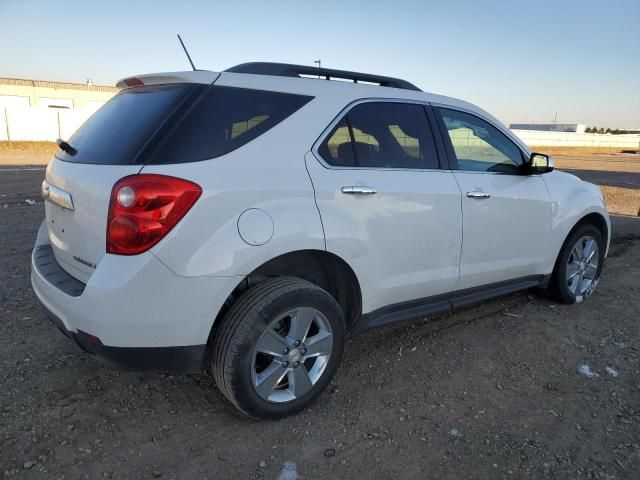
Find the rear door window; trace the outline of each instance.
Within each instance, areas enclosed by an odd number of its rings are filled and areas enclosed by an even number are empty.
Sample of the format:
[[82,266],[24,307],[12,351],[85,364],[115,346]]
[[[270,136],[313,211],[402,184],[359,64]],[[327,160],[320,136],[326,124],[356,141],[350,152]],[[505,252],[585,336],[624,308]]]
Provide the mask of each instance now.
[[349,128],[345,116],[338,124],[319,148],[320,155],[330,164],[335,166],[350,167],[355,166],[355,161]]
[[[366,168],[392,168],[435,169],[439,168],[438,159],[433,138],[425,111],[422,105],[394,102],[367,102],[355,106],[338,125],[319,148],[319,153],[329,164],[339,166],[352,166]],[[347,147],[347,140],[351,142],[352,152]]]

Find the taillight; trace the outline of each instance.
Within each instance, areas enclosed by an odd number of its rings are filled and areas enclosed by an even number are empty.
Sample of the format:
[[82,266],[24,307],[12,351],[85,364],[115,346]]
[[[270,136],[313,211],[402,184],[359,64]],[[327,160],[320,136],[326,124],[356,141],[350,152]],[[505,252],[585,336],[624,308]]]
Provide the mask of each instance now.
[[159,242],[186,214],[202,193],[201,187],[193,182],[173,177],[154,174],[138,174],[121,179],[113,186],[108,213],[106,253],[125,255],[134,255],[144,252]]

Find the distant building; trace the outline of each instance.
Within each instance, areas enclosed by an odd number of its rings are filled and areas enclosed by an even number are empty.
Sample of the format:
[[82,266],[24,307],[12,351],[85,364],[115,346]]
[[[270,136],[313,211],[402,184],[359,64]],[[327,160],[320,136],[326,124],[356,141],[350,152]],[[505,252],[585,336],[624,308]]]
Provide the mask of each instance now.
[[547,131],[564,132],[581,133],[585,133],[586,126],[581,124],[531,124],[510,124],[510,129],[519,130]]
[[119,90],[115,87],[102,85],[94,85],[89,81],[85,84],[10,78],[0,78],[0,108],[5,107],[36,107],[66,109],[80,109],[95,110],[101,106]]

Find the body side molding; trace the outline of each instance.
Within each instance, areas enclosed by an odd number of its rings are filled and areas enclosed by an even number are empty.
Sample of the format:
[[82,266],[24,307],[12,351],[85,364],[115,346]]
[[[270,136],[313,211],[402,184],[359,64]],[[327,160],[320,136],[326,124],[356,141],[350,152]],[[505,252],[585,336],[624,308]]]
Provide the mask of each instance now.
[[502,296],[529,288],[543,286],[548,283],[550,275],[533,275],[478,287],[471,288],[435,296],[400,303],[383,307],[363,315],[356,323],[351,331],[352,337],[369,329],[423,316],[448,313],[486,300]]

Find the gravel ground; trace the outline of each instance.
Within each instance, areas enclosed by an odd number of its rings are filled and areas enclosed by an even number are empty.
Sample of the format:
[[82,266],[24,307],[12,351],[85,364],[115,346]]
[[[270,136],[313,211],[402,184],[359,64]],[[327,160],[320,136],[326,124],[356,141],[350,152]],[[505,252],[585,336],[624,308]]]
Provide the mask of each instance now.
[[37,304],[29,283],[30,252],[43,212],[41,203],[29,207],[24,199],[36,197],[43,170],[19,171],[0,170],[0,396],[0,475],[10,478],[240,478],[244,479],[385,478],[636,478],[640,469],[640,218],[614,216],[614,241],[597,292],[583,304],[565,307],[535,292],[519,293],[455,314],[435,319],[423,319],[365,333],[348,342],[344,360],[332,385],[311,408],[297,416],[277,422],[256,422],[237,416],[205,375],[177,376],[120,372],[102,365],[93,357],[82,352],[51,325]]

